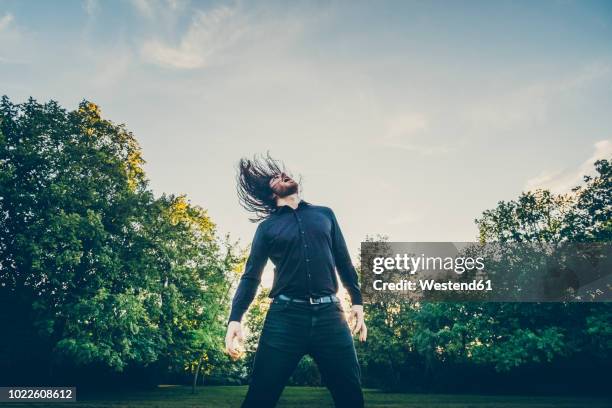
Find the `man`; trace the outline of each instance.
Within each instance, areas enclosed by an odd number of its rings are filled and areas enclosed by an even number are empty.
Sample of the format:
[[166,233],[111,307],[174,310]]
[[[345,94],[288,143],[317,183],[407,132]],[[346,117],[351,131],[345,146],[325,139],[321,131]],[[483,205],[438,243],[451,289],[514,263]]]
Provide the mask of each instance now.
[[350,316],[353,334],[359,334],[360,341],[365,341],[367,336],[361,296],[356,272],[353,266],[341,231],[333,211],[326,207],[313,205],[299,198],[297,182],[284,172],[276,161],[269,156],[259,159],[242,159],[239,164],[238,193],[242,205],[256,215],[251,221],[262,221],[257,228],[246,265],[233,301],[226,338],[226,350],[234,359],[240,355],[235,343],[243,340],[241,320],[256,293],[265,264],[269,258],[275,266],[274,280],[269,296],[273,299],[264,323],[255,358],[250,386],[242,406],[263,408],[275,406],[288,380],[301,358],[306,354],[310,354],[318,366],[324,382],[332,394],[336,407],[363,407],[363,399],[360,380],[360,370],[350,329],[336,294],[338,287],[336,269],[344,286],[350,295],[352,304]]

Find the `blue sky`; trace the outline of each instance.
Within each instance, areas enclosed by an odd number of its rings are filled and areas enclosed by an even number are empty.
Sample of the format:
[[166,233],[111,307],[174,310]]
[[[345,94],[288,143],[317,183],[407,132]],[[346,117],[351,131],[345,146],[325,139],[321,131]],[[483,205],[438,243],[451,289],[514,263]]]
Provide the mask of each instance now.
[[234,181],[236,161],[242,156],[269,150],[303,178],[304,199],[334,208],[354,255],[366,234],[384,234],[397,241],[470,241],[478,236],[473,220],[500,200],[514,199],[523,190],[544,187],[563,192],[580,181],[581,174],[591,170],[593,159],[612,156],[612,2],[604,1],[223,2],[169,1],[0,1],[0,92],[18,103],[31,95],[41,101],[55,99],[71,110],[84,98],[99,104],[106,118],[128,125],[141,143],[152,188],[160,192],[186,193],[193,202],[207,208],[221,230],[248,244],[255,228],[237,202]]

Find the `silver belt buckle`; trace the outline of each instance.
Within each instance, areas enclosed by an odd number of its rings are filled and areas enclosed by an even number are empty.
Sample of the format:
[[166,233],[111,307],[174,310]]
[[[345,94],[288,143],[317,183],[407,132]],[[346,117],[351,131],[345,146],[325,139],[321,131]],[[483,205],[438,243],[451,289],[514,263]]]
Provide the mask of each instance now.
[[309,302],[311,305],[318,304],[320,303],[320,299],[314,299],[311,297],[309,297]]

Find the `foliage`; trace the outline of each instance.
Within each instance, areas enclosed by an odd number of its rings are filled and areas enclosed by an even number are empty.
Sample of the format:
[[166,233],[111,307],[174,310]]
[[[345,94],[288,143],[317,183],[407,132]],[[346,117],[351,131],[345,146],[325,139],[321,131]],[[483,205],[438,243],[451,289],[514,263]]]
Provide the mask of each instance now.
[[[76,365],[97,365],[119,371],[135,365],[163,364],[169,371],[182,371],[203,348],[214,354],[220,351],[228,295],[229,275],[238,262],[233,246],[217,237],[214,224],[204,209],[191,204],[185,196],[163,195],[157,199],[147,187],[140,147],[126,127],[103,119],[96,104],[83,101],[77,110],[67,111],[53,101],[42,105],[32,99],[16,106],[3,96],[0,106],[0,288],[3,305],[18,314],[22,330],[8,331],[0,346],[10,358],[9,367],[16,368],[35,364],[31,351],[49,367],[66,362]],[[24,332],[34,336],[34,341],[22,343]]]
[[[17,106],[4,96],[0,102],[0,309],[0,326],[6,328],[0,337],[0,383],[49,384],[67,373],[85,374],[72,383],[88,379],[98,382],[105,376],[121,381],[129,378],[157,382],[164,378],[183,380],[200,369],[206,382],[245,381],[249,374],[269,303],[267,290],[261,290],[246,317],[246,355],[242,361],[231,362],[223,352],[223,341],[231,291],[244,263],[244,254],[237,254],[236,245],[217,236],[216,227],[204,209],[191,203],[185,196],[163,195],[156,197],[148,187],[139,146],[127,128],[104,119],[97,105],[84,100],[74,112],[65,110],[53,101],[41,105],[33,99]],[[534,392],[548,386],[556,392],[579,389],[578,383],[591,390],[603,389],[612,358],[612,310],[609,304],[541,303],[416,303],[393,299],[366,305],[368,341],[357,346],[366,385],[404,390],[453,392],[516,391],[519,384]],[[543,190],[522,193],[516,200],[503,201],[476,220],[480,242],[539,242],[543,243],[609,241],[612,237],[612,160],[600,160],[595,163],[596,175],[584,177],[584,184],[563,195]],[[290,380],[291,384],[320,384],[320,378],[313,360],[305,357]]]
[[[480,381],[480,386],[491,378],[501,378],[514,372],[540,367],[540,374],[559,366],[568,367],[585,378],[597,378],[600,374],[595,368],[586,375],[583,368],[587,365],[609,367],[612,347],[612,310],[609,304],[543,303],[417,303],[391,299],[387,302],[377,302],[366,306],[369,334],[367,343],[358,347],[367,383],[388,388],[451,390],[454,384],[466,391],[479,389],[475,381]],[[485,211],[477,222],[481,242],[516,242],[609,241],[611,236],[612,192],[612,161],[600,160],[595,163],[596,175],[584,177],[585,184],[566,194],[556,195],[544,190],[523,193],[517,200],[499,203],[496,208]],[[575,381],[579,376],[570,372],[565,378]],[[514,378],[514,386],[530,377]],[[556,385],[562,392],[565,382]],[[385,237],[379,237],[371,241],[385,241]],[[450,378],[460,371],[461,378]]]

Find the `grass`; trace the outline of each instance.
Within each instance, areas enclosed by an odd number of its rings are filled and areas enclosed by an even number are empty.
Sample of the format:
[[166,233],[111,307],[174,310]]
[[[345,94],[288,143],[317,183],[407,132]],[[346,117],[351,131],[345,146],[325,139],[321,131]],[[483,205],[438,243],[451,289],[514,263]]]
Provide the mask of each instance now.
[[[246,390],[245,386],[213,386],[199,387],[196,394],[192,396],[190,387],[163,385],[152,391],[117,392],[82,396],[77,393],[78,403],[18,403],[14,404],[0,403],[1,408],[9,407],[44,406],[69,408],[170,407],[210,407],[214,408],[239,407]],[[612,400],[603,398],[511,396],[453,395],[408,394],[385,393],[375,390],[366,389],[364,393],[367,407],[448,408],[524,408],[528,407],[541,408],[606,408],[612,406]],[[304,387],[287,387],[282,395],[278,405],[279,408],[309,407],[333,407],[333,403],[326,388]]]

